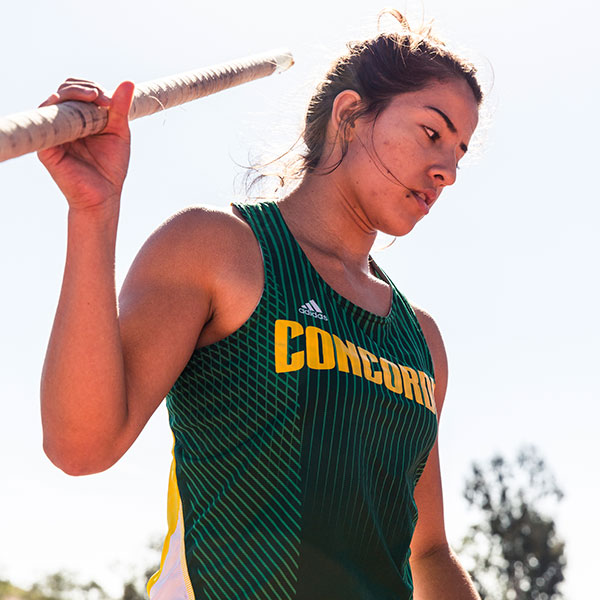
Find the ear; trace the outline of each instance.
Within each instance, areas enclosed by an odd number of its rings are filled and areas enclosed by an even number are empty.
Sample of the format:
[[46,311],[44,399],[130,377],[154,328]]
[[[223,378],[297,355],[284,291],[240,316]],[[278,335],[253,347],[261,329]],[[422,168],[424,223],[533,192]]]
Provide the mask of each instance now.
[[[353,90],[344,90],[337,95],[333,102],[330,123],[330,139],[333,141],[344,129],[344,124],[355,110],[358,108],[361,102],[361,98],[359,94]],[[351,124],[346,130],[346,141],[351,142],[353,137],[354,124]]]

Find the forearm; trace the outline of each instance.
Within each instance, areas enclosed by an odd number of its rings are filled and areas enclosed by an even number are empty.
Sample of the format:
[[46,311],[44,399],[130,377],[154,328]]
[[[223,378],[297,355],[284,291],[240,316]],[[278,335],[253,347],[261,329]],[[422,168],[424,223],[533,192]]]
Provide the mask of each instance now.
[[414,600],[481,600],[472,583],[471,579],[450,548],[446,546],[424,556],[411,560],[414,586]]
[[124,425],[127,411],[123,359],[118,321],[114,268],[117,215],[94,215],[84,212],[70,211],[65,272],[55,319],[48,346],[41,382],[41,407],[45,451],[56,465],[73,474],[101,468],[104,453],[109,449],[116,433]]

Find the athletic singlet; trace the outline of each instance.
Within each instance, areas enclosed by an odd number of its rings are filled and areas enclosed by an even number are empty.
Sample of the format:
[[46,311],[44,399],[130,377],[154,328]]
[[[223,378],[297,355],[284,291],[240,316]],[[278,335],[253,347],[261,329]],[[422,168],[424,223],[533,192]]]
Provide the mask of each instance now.
[[410,544],[417,518],[413,493],[437,434],[432,361],[424,336],[410,305],[379,268],[378,273],[394,290],[390,312],[385,318],[361,309],[332,289],[318,274],[290,232],[275,202],[236,206],[253,230],[262,251],[265,280],[263,293],[253,314],[240,329],[217,343],[196,350],[166,398],[174,443],[168,502],[169,526],[159,570],[147,583],[151,600],[287,600],[402,600],[412,598],[412,578],[409,564]]

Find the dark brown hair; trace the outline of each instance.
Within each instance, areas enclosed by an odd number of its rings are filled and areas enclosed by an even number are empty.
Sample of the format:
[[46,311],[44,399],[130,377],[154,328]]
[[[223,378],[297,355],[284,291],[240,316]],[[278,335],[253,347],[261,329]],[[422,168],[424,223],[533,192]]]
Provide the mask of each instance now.
[[347,44],[348,51],[333,62],[328,72],[318,85],[309,103],[300,140],[305,147],[285,176],[279,174],[280,184],[284,184],[287,177],[299,178],[302,174],[315,171],[321,159],[325,147],[326,133],[335,98],[344,90],[353,90],[360,96],[361,102],[354,111],[346,115],[338,131],[342,144],[341,158],[328,172],[338,167],[347,152],[347,131],[358,117],[368,116],[375,119],[396,95],[420,90],[433,81],[447,81],[457,78],[465,80],[473,92],[477,105],[481,105],[483,94],[476,77],[476,70],[474,66],[448,49],[446,45],[432,35],[430,26],[413,32],[405,17],[397,11],[388,9],[379,14],[379,20],[384,15],[390,15],[398,21],[401,27],[400,31],[380,33],[374,37],[366,40]]

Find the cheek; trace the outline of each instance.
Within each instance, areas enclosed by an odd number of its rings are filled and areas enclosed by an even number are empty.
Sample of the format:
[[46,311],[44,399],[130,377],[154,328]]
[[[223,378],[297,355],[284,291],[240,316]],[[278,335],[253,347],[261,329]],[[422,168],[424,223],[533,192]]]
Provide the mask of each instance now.
[[395,175],[409,171],[414,164],[419,160],[423,150],[416,142],[412,142],[408,140],[396,140],[383,136],[380,141],[375,147],[376,155],[379,159],[380,163]]

